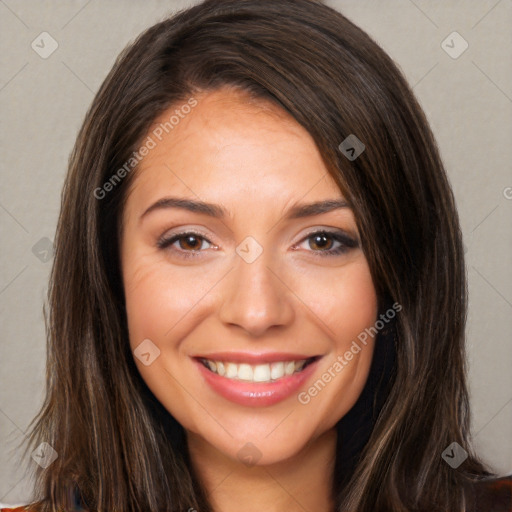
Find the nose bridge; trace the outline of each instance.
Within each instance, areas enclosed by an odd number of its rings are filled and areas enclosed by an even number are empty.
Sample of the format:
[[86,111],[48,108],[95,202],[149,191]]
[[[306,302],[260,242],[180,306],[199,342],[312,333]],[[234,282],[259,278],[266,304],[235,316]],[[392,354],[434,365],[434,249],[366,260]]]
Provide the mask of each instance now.
[[246,240],[237,246],[237,255],[235,259],[235,268],[230,274],[230,278],[226,284],[225,295],[220,311],[220,318],[224,323],[238,325],[251,334],[257,336],[263,333],[272,326],[284,325],[290,322],[293,316],[293,306],[290,302],[290,293],[284,282],[283,277],[278,277],[274,260],[271,251],[256,248],[252,240]]

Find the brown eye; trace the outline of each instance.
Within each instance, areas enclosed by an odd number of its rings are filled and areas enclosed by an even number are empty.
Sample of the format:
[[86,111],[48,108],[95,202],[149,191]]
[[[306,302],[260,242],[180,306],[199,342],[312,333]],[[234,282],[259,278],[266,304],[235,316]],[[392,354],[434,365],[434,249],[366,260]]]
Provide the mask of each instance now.
[[200,249],[202,245],[201,237],[192,234],[188,234],[179,238],[179,244],[181,249],[188,250],[193,250],[195,251]]
[[313,254],[324,257],[342,255],[359,246],[359,242],[346,234],[347,233],[341,232],[317,231],[308,235],[304,240],[308,242],[308,247]]
[[210,246],[203,247],[203,243],[210,244],[211,247],[214,247],[212,243],[203,236],[198,233],[190,232],[186,232],[173,235],[169,238],[164,237],[157,242],[157,247],[161,249],[167,249],[181,257],[185,258],[190,257],[201,256],[202,252]]
[[314,235],[309,238],[310,242],[310,247],[315,250],[328,250],[332,248],[333,242],[332,236],[324,233],[320,233]]

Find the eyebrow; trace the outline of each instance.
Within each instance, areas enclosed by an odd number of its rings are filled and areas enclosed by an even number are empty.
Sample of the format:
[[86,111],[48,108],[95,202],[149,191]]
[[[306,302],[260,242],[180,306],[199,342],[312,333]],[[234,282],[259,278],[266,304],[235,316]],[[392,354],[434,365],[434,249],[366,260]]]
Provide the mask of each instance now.
[[[196,213],[204,214],[213,218],[217,218],[222,219],[228,216],[227,210],[221,206],[211,203],[182,198],[172,197],[165,197],[160,199],[146,209],[139,219],[139,222],[152,211],[163,209],[181,209]],[[295,219],[317,215],[344,208],[349,208],[349,204],[343,199],[330,199],[306,204],[296,205],[290,208],[286,214],[285,219]]]

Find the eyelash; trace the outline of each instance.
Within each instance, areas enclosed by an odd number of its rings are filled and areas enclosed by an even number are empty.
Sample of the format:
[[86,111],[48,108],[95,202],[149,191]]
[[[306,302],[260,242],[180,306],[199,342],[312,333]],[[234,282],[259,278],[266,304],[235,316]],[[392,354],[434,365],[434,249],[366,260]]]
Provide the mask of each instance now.
[[[333,232],[326,230],[320,230],[309,233],[306,237],[302,239],[300,243],[305,241],[318,235],[326,235],[330,237],[341,244],[338,248],[326,250],[316,250],[311,251],[322,257],[328,257],[337,256],[345,253],[354,248],[358,247],[358,242],[352,238],[343,233]],[[190,231],[175,234],[168,238],[163,237],[157,241],[158,248],[165,249],[169,247],[175,242],[185,238],[190,235],[194,236],[213,245],[207,238],[198,232]],[[179,257],[188,258],[194,258],[199,256],[200,250],[188,251],[174,249],[174,252],[182,253]]]

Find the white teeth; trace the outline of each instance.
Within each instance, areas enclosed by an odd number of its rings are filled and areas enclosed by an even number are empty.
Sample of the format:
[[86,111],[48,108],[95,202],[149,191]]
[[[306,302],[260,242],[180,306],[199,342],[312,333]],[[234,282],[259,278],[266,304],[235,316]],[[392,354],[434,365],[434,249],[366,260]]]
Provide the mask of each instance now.
[[223,363],[221,362],[216,362],[217,370],[217,372],[220,376],[224,376],[226,374],[226,370]]
[[302,371],[307,361],[308,360],[276,362],[264,364],[252,365],[245,363],[238,364],[229,362],[213,361],[203,359],[204,363],[211,371],[229,379],[240,380],[250,382],[271,382],[284,377],[289,376],[295,373]]
[[251,381],[253,380],[253,371],[252,367],[248,364],[240,364],[238,370],[238,377],[240,380]]
[[225,377],[230,378],[236,378],[238,375],[238,369],[236,364],[230,363],[226,363],[225,366],[226,372]]
[[276,363],[271,363],[270,367],[271,371],[271,377],[272,379],[276,379],[280,378],[284,376],[284,363],[282,362],[274,362]]
[[262,364],[254,367],[253,374],[253,380],[256,382],[262,382],[269,381],[271,377],[271,373],[270,366],[269,364]]
[[285,363],[284,369],[285,375],[292,375],[295,371],[295,362],[293,361],[292,361]]

